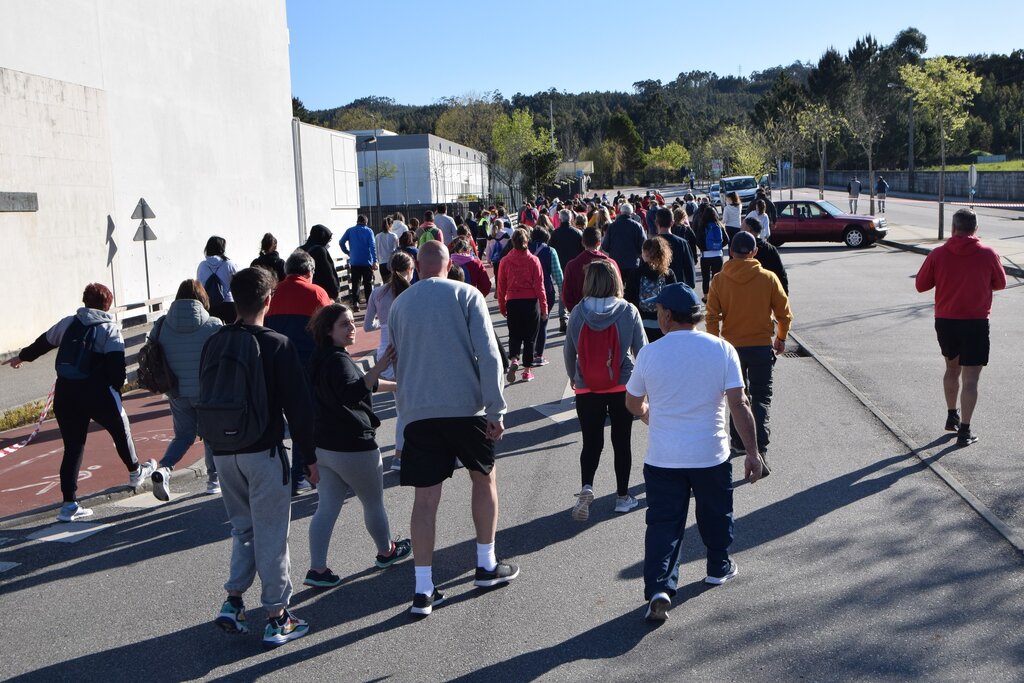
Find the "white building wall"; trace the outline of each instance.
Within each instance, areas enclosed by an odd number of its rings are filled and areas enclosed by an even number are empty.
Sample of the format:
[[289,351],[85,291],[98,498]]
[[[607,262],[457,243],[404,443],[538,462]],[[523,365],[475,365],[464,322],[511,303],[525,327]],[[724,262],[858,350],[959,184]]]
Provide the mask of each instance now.
[[[38,213],[0,213],[0,231],[18,253],[8,260],[7,282],[47,282],[25,297],[5,297],[0,314],[20,324],[0,326],[0,353],[19,347],[78,305],[83,285],[92,279],[113,285],[119,303],[142,300],[146,294],[141,243],[131,242],[138,224],[129,218],[139,198],[144,196],[158,217],[149,223],[159,239],[149,245],[152,295],[172,294],[180,280],[194,276],[206,239],[213,233],[227,238],[229,255],[246,265],[256,254],[263,232],[279,233],[282,252],[297,246],[295,183],[292,156],[288,38],[284,0],[69,0],[56,4],[34,0],[0,1],[0,65],[3,69],[0,106],[0,191],[38,192]],[[113,279],[107,264],[107,215],[112,216],[117,247]]]
[[[396,173],[393,178],[380,178],[380,201],[382,206],[401,205],[431,205],[443,202],[454,202],[466,195],[486,196],[488,187],[488,170],[482,153],[475,153],[471,156],[454,154],[447,151],[448,144],[443,142],[443,149],[421,147],[416,149],[389,150],[383,149],[378,152],[380,165],[395,164]],[[361,143],[357,152],[360,179],[359,196],[360,207],[376,207],[376,189],[372,171],[376,162],[372,143],[366,146],[365,152]]]
[[303,123],[298,123],[301,152],[301,176],[304,222],[302,240],[308,233],[309,226],[322,223],[339,236],[343,230],[355,224],[359,202],[359,196],[354,135]]

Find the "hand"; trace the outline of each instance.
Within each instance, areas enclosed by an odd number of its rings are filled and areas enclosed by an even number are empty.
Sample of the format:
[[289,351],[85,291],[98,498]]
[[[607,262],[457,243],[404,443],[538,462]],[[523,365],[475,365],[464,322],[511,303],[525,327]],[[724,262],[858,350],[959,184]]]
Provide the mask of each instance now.
[[645,404],[645,409],[643,413],[638,417],[644,424],[649,426],[649,418],[650,416],[648,407]]
[[540,318],[542,322],[547,320],[548,318],[548,311],[544,309],[542,309],[540,313]]
[[501,417],[496,420],[487,419],[487,424],[486,433],[488,440],[497,441],[501,439],[504,431],[503,421]]
[[3,361],[2,365],[9,365],[14,369],[18,369],[23,362],[19,355],[14,357],[4,362]]
[[748,452],[744,461],[744,467],[745,479],[752,484],[759,480],[762,474],[762,462],[759,453],[755,452]]
[[781,354],[785,353],[785,339],[775,338],[773,342],[773,347],[776,353],[781,355]]
[[384,355],[391,354],[391,363],[396,363],[398,358],[397,354],[397,350],[392,343],[388,345]]
[[319,473],[317,463],[313,463],[306,466],[307,473],[307,479],[310,483],[314,485],[318,484],[319,480]]
[[392,345],[389,345],[381,357],[376,362],[374,367],[379,369],[379,374],[386,370],[389,366],[393,364],[397,355],[396,351]]

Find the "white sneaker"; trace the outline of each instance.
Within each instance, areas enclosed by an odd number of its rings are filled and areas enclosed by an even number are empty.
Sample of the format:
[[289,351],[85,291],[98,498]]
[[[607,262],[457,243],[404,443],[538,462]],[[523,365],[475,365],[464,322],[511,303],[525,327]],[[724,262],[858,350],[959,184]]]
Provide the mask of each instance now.
[[150,478],[157,469],[157,464],[155,460],[151,459],[143,463],[140,463],[136,471],[130,473],[129,484],[130,488],[137,489],[142,485],[144,481]]
[[716,577],[708,575],[703,582],[710,585],[722,585],[738,575],[738,563],[734,560],[730,559],[730,565],[725,575],[720,577]]
[[57,518],[58,522],[73,522],[93,515],[93,510],[82,507],[76,502],[63,505],[59,512]]
[[153,488],[153,494],[157,499],[165,502],[170,500],[170,484],[171,472],[170,468],[165,467],[161,467],[155,470],[151,476]]
[[650,601],[645,615],[645,619],[650,622],[665,622],[668,618],[668,611],[671,606],[671,600],[666,593],[661,592],[654,595]]
[[572,519],[580,522],[587,521],[589,517],[589,508],[594,499],[594,495],[592,489],[584,487],[579,494],[575,494],[577,501],[571,513]]
[[626,513],[636,508],[639,504],[637,500],[629,494],[623,497],[617,497],[614,511],[617,513]]
[[210,480],[212,481],[208,481],[206,492],[209,495],[217,495],[221,493],[221,486],[218,481],[214,481]]
[[399,472],[401,471],[401,458],[393,458],[390,465],[390,471],[394,471]]

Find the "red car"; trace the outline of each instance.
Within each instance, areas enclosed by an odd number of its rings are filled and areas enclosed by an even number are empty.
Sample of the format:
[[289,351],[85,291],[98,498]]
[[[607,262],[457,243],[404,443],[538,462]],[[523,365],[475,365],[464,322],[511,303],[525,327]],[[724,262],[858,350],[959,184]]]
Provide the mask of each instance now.
[[775,247],[787,242],[842,242],[851,247],[866,247],[887,236],[886,218],[848,214],[829,202],[821,200],[784,200],[775,202],[777,213],[777,221],[771,232],[769,240]]

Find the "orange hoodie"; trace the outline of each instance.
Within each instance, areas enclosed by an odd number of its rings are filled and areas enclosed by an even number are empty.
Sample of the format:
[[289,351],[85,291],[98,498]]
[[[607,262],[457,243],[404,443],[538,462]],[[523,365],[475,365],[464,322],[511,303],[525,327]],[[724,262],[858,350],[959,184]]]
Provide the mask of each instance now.
[[770,346],[775,332],[773,318],[778,322],[777,337],[786,339],[792,319],[788,298],[775,274],[762,268],[754,258],[741,259],[733,258],[725,264],[723,270],[712,279],[707,301],[706,329],[709,334],[722,337],[735,347]]

